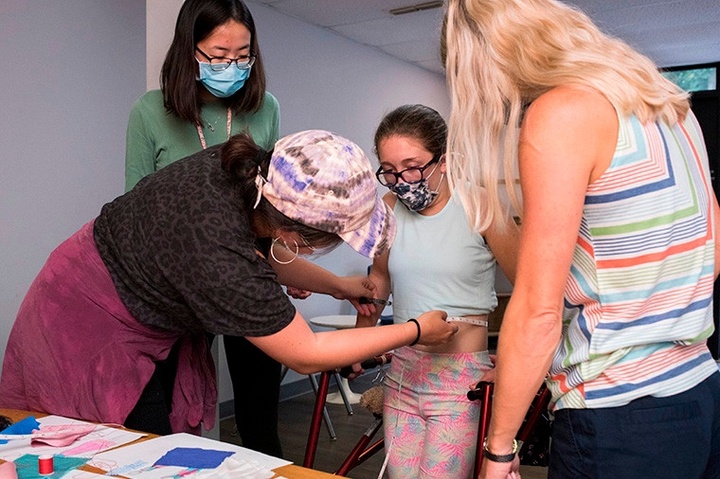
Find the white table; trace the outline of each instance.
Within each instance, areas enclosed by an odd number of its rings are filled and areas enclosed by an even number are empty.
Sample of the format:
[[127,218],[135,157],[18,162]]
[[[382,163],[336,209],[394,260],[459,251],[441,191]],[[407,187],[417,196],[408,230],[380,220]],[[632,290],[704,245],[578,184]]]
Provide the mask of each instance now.
[[[327,315],[325,316],[320,316],[308,319],[313,325],[324,327],[338,329],[350,329],[355,327],[356,315]],[[344,391],[349,404],[358,404],[360,399],[361,395],[354,392],[350,389],[347,378],[341,378],[339,386]],[[326,402],[333,404],[344,404],[345,402],[340,391],[327,394]],[[352,411],[350,408],[349,413]]]

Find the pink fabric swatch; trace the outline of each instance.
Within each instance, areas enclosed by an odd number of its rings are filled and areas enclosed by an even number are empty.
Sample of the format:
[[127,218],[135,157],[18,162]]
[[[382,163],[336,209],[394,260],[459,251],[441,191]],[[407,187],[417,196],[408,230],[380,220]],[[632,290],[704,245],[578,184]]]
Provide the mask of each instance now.
[[54,447],[62,447],[70,445],[77,439],[86,435],[95,430],[96,425],[52,425],[50,426],[42,427],[41,430],[33,432],[31,440],[31,445],[36,446],[48,445]]

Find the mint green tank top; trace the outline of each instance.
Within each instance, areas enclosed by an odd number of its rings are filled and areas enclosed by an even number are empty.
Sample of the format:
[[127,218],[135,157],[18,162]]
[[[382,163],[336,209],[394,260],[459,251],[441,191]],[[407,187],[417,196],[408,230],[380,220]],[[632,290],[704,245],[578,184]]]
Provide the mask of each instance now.
[[449,316],[479,315],[491,312],[498,305],[494,287],[496,260],[482,236],[471,229],[460,201],[454,195],[444,208],[435,215],[427,216],[411,211],[398,200],[393,210],[397,221],[397,235],[390,252],[388,265],[393,296],[394,323],[402,323],[429,310],[445,310]]

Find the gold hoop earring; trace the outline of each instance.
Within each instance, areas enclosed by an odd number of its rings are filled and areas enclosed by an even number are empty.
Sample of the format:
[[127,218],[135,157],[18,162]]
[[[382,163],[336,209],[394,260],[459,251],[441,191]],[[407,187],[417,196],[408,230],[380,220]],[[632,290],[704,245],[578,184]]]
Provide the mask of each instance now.
[[[270,249],[270,254],[273,260],[277,263],[282,265],[286,265],[291,263],[297,258],[299,251],[299,246],[297,242],[293,240],[295,247],[294,256],[290,260],[286,261],[282,261],[277,258],[274,252],[274,248],[279,240],[278,238],[273,238]],[[283,239],[283,244],[285,249],[290,250],[286,242]]]

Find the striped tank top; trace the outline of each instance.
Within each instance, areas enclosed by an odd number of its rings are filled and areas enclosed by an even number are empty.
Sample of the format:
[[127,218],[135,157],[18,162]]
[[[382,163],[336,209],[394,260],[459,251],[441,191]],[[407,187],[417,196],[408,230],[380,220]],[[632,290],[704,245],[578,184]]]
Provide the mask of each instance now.
[[713,329],[712,302],[714,271],[714,251],[712,195],[707,154],[697,120],[690,111],[684,122],[671,127],[663,123],[641,124],[635,116],[620,118],[618,141],[611,165],[601,177],[587,188],[581,224],[565,293],[563,320],[563,338],[555,354],[548,381],[555,409],[617,407],[644,396],[670,396],[690,389],[719,369],[705,344]]

